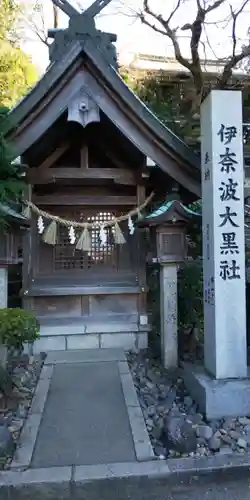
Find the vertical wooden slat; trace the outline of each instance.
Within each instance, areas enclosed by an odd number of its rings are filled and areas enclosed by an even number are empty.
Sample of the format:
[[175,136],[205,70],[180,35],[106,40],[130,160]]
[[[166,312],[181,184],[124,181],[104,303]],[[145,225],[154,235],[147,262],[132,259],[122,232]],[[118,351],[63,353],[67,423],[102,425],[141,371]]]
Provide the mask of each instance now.
[[[31,283],[32,277],[32,221],[30,228],[25,231],[23,235],[23,253],[22,276],[23,300],[23,307],[26,309],[31,309],[32,307],[31,299],[29,299],[26,295]],[[32,186],[29,184],[27,188],[26,196],[28,201],[32,201]]]
[[80,154],[80,167],[83,169],[88,169],[89,167],[89,161],[88,146],[85,144],[84,144],[81,149]]
[[[137,259],[138,271],[138,283],[140,288],[140,292],[138,298],[138,305],[139,321],[141,315],[145,315],[147,312],[147,296],[145,291],[146,289],[146,256],[144,236],[143,232],[138,231],[137,236],[138,260]],[[146,197],[145,186],[143,185],[137,185],[137,206],[140,206],[145,201]]]

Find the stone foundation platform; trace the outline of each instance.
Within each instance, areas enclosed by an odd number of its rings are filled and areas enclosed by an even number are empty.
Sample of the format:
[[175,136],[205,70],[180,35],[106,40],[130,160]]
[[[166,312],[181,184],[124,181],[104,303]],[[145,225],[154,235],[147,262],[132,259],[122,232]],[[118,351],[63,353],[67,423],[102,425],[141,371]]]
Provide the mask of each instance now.
[[107,320],[92,322],[77,320],[51,320],[41,323],[40,339],[33,344],[33,353],[41,352],[84,349],[107,348],[121,348],[126,350],[141,349],[147,348],[148,344],[148,332],[150,329],[149,325],[140,325],[124,321],[111,321]]
[[248,378],[244,379],[238,379],[218,380],[214,379],[207,374],[202,366],[185,363],[183,369],[183,377],[186,386],[191,395],[198,405],[201,413],[205,414],[208,420],[213,419],[217,419],[225,417],[236,417],[250,415],[250,368],[248,368]]

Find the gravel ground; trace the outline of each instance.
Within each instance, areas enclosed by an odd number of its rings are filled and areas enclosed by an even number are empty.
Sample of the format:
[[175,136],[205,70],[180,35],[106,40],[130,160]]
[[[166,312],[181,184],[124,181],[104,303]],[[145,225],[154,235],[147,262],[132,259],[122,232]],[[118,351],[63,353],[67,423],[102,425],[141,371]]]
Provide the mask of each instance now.
[[197,406],[188,393],[178,371],[170,374],[162,367],[160,361],[152,356],[149,351],[141,351],[137,353],[129,353],[128,361],[138,396],[155,454],[161,458],[173,457],[204,456],[219,454],[245,453],[250,450],[250,416],[208,421],[199,412]]
[[34,356],[22,355],[17,357],[13,357],[9,360],[7,369],[15,385],[11,396],[6,401],[0,391],[0,469],[7,469],[15,451],[16,445],[29,410],[43,363],[43,356]]

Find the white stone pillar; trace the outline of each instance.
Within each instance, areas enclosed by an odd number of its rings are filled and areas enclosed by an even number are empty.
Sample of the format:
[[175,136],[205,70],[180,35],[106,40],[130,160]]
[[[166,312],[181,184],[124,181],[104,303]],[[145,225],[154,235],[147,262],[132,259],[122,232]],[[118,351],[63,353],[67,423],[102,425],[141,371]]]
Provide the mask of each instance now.
[[161,349],[162,361],[165,368],[170,370],[176,368],[178,364],[178,338],[177,331],[178,327],[177,322],[177,267],[176,263],[162,263],[160,270],[160,304],[161,326]]
[[7,308],[8,298],[8,271],[6,267],[0,267],[0,308]]
[[244,180],[242,122],[242,99],[240,91],[212,91],[203,103],[201,109],[201,133],[203,225],[203,260],[204,282],[204,325],[205,369],[217,379],[239,379],[247,376],[246,333],[245,269],[244,208]]

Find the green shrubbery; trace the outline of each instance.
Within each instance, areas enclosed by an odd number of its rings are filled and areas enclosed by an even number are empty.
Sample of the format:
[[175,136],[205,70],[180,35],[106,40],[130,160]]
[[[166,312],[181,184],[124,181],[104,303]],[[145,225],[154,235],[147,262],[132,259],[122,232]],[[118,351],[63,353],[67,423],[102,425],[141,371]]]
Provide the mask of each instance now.
[[9,348],[12,348],[21,352],[23,348],[24,343],[29,342],[33,342],[39,338],[40,325],[32,311],[29,311],[18,308],[8,308],[4,309],[0,309],[0,343],[5,345]]

